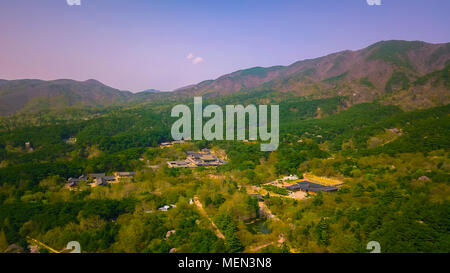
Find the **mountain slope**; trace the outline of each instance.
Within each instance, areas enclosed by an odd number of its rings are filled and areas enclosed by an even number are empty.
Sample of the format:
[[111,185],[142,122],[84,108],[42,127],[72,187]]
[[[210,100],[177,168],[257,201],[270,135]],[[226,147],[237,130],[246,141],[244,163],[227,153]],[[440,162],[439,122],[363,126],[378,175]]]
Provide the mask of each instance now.
[[8,115],[23,111],[30,111],[50,109],[61,109],[67,107],[92,106],[108,106],[126,103],[128,99],[132,96],[132,92],[121,91],[107,86],[95,80],[89,80],[82,82],[64,79],[51,81],[33,80],[26,80],[0,81],[0,115]]
[[[410,83],[425,75],[444,68],[450,61],[450,43],[440,44],[433,44],[417,41],[382,41],[360,50],[354,51],[343,51],[319,58],[300,61],[288,66],[278,66],[266,68],[258,67],[239,71],[222,76],[215,80],[205,81],[193,86],[178,90],[177,92],[200,95],[213,96],[228,94],[242,90],[271,90],[285,92],[291,92],[303,96],[325,97],[338,95],[351,97],[354,102],[370,101],[396,92],[410,88]],[[437,93],[441,94],[449,90],[440,89]]]
[[384,102],[391,104],[395,104],[403,106],[404,110],[412,110],[420,108],[428,108],[434,106],[441,106],[450,104],[450,65],[447,65],[444,69],[435,71],[417,79],[411,83],[404,82],[408,85],[408,89],[404,89],[384,98]]
[[159,101],[184,99],[197,95],[208,97],[218,97],[241,91],[263,91],[268,90],[315,98],[323,98],[339,96],[346,96],[350,104],[377,100],[383,103],[400,105],[405,110],[430,107],[449,103],[448,66],[450,62],[450,43],[440,44],[433,44],[417,41],[382,41],[357,51],[343,51],[318,58],[299,61],[289,66],[257,67],[237,71],[220,77],[215,80],[208,80],[169,92],[156,92],[152,89],[134,94],[130,92],[117,90],[94,80],[79,82],[71,80],[58,80],[52,81],[30,80],[0,81],[0,115],[9,115],[22,112],[29,112],[50,109],[62,109],[66,107],[91,107],[133,104],[137,104],[148,101]]

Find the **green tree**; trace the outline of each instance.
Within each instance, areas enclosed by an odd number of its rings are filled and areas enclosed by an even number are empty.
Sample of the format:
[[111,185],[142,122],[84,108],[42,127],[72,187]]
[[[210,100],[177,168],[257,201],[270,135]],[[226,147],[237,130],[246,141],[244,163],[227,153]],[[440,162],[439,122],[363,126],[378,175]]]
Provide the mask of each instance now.
[[0,252],[4,252],[8,247],[9,245],[7,240],[6,235],[3,229],[0,232]]

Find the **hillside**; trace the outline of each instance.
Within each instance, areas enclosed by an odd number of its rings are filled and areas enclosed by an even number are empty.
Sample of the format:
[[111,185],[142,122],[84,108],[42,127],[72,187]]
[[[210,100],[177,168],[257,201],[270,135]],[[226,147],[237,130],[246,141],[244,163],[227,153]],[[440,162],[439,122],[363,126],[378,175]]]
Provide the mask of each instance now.
[[[414,99],[414,92],[409,92],[416,87],[412,83],[432,72],[443,69],[450,61],[450,43],[440,44],[432,44],[416,41],[382,41],[360,50],[354,51],[344,51],[314,59],[300,61],[288,66],[277,66],[266,68],[258,67],[237,71],[214,80],[205,81],[193,86],[178,90],[178,92],[200,95],[213,96],[225,95],[244,90],[271,90],[285,92],[291,92],[301,96],[325,97],[338,96],[349,96],[354,103],[371,101],[378,98],[389,97],[400,91],[406,91],[402,98],[408,102],[422,99],[421,95]],[[448,104],[448,96],[442,96],[448,91],[448,87],[434,84],[432,93],[428,94],[427,103],[420,105],[427,107],[434,106],[436,101],[442,102],[443,97]],[[422,84],[420,88],[422,93],[432,89],[430,85]],[[398,104],[402,105],[404,101],[398,100],[393,100]],[[419,106],[416,102],[411,104]]]
[[[252,91],[203,100],[205,104],[218,103],[257,103],[263,99],[268,103],[277,102],[280,106],[280,147],[271,153],[260,151],[260,143],[237,141],[196,141],[160,147],[161,143],[171,140],[170,129],[175,119],[170,117],[171,103],[149,104],[111,111],[91,118],[0,130],[0,220],[1,252],[13,243],[27,249],[30,243],[26,238],[33,238],[60,251],[73,239],[81,243],[83,252],[169,253],[173,248],[180,252],[324,252],[367,252],[366,245],[371,241],[380,242],[383,252],[449,252],[450,175],[449,105],[405,112],[397,106],[363,103],[340,109],[344,98],[308,99],[278,92]],[[332,178],[345,182],[337,191],[314,194],[286,195],[286,191],[269,183],[291,174],[301,177],[305,173],[320,177]],[[188,151],[200,151],[204,148],[225,156],[228,162],[218,168],[169,168],[168,161],[185,159]],[[74,189],[66,182],[83,174],[104,173],[110,176],[118,171],[133,171],[137,173],[132,179],[95,187],[82,180]],[[426,77],[431,85],[440,72]],[[160,209],[170,205],[168,212]],[[223,236],[217,236],[217,227]]]
[[0,80],[0,115],[4,116],[18,113],[60,109],[71,107],[75,108],[138,104],[149,101],[160,101],[185,99],[197,95],[208,97],[218,97],[244,91],[270,91],[290,93],[296,96],[307,96],[313,98],[325,98],[339,96],[347,97],[349,105],[377,100],[382,103],[399,105],[406,110],[444,105],[450,102],[448,78],[448,72],[450,61],[450,43],[440,44],[433,44],[417,41],[383,41],[357,51],[343,51],[319,58],[299,61],[288,66],[258,67],[237,71],[220,77],[215,80],[209,80],[170,92],[162,92],[152,89],[134,94],[109,87],[95,80],[81,82],[70,80],[43,81],[39,80],[16,80],[12,81]]
[[[357,70],[329,79],[313,75],[307,76],[308,83],[321,85],[311,96],[302,96],[302,90],[291,92],[276,88],[264,89],[265,83],[254,89],[234,91],[229,94],[205,92],[204,105],[276,104],[280,106],[280,145],[276,151],[262,153],[259,141],[191,141],[167,146],[161,144],[171,140],[171,126],[177,118],[170,117],[172,105],[192,102],[193,91],[178,91],[167,93],[142,92],[137,94],[115,90],[95,81],[77,82],[64,80],[53,83],[38,81],[22,81],[25,90],[40,90],[51,106],[63,110],[44,114],[31,112],[0,119],[0,220],[0,252],[7,251],[13,244],[29,250],[31,237],[57,250],[64,249],[68,241],[77,240],[83,247],[83,252],[95,253],[116,252],[137,253],[234,252],[367,252],[367,242],[379,241],[383,252],[449,252],[450,174],[449,150],[450,108],[448,102],[449,78],[449,65],[440,68],[416,65],[413,70],[405,59],[385,58],[396,63],[384,66],[397,68],[385,83],[369,79],[349,80]],[[289,175],[343,182],[334,192],[307,193],[300,191],[290,193],[276,180]],[[168,162],[185,160],[190,151],[201,151],[205,147],[228,162],[218,167],[171,168]],[[135,173],[134,177],[100,184],[78,179],[78,184],[67,183],[86,174],[103,174],[110,179],[118,172]],[[375,101],[360,103],[345,96],[332,96],[341,90],[349,93],[363,84],[366,97],[350,96]],[[119,106],[100,109],[63,108],[68,105],[96,105],[93,96],[101,102]],[[2,81],[0,89],[6,86],[21,86],[19,81]],[[76,97],[62,102],[53,99],[55,94]],[[25,110],[37,110],[40,105],[27,102]],[[321,58],[314,61],[320,68]],[[275,80],[265,84],[275,86]]]
[[62,109],[66,107],[95,106],[107,106],[121,104],[125,103],[132,96],[132,92],[120,91],[105,85],[95,80],[89,80],[82,82],[64,79],[51,81],[45,81],[39,80],[28,79],[24,80],[0,81],[0,115],[10,115],[18,112],[33,111],[51,109]]

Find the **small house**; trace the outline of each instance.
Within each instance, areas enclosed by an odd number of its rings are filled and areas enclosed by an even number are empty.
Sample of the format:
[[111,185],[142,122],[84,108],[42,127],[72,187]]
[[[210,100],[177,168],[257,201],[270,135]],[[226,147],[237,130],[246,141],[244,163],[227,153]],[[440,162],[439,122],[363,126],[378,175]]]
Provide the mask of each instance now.
[[131,178],[135,176],[136,174],[136,172],[117,172],[114,174],[117,179],[122,178]]
[[80,182],[81,181],[86,181],[90,178],[89,177],[83,174],[84,175],[82,175],[78,178]]
[[100,177],[104,177],[107,175],[104,173],[92,173],[87,175],[89,176],[89,177],[93,179],[95,179]]
[[105,179],[105,177],[97,177],[95,180],[95,184],[98,186],[104,186],[108,185],[108,184]]
[[294,181],[299,179],[300,178],[296,175],[291,175],[287,176],[281,179],[284,181]]
[[107,183],[113,183],[117,182],[117,180],[115,176],[105,176],[104,178]]
[[67,181],[68,186],[70,187],[74,187],[78,186],[78,182],[81,180],[74,178],[69,178]]

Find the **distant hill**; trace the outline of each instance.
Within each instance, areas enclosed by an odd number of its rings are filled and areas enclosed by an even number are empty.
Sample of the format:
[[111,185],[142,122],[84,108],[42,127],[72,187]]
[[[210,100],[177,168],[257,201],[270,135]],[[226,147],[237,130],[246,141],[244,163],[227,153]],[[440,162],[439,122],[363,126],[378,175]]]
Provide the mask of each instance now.
[[50,109],[61,109],[66,107],[89,106],[106,106],[124,104],[132,96],[132,92],[121,91],[107,86],[95,80],[89,80],[82,82],[64,79],[60,80],[49,81],[35,80],[24,80],[0,81],[0,115],[8,115],[25,111],[32,111]]
[[394,40],[379,42],[358,51],[343,51],[318,58],[299,61],[288,66],[258,67],[237,71],[220,77],[214,80],[207,80],[197,84],[177,89],[172,92],[162,92],[153,88],[135,94],[109,87],[95,80],[81,82],[70,80],[43,81],[39,80],[16,80],[12,81],[0,80],[0,115],[8,115],[21,112],[48,109],[61,109],[65,107],[104,106],[134,104],[154,100],[170,99],[175,100],[200,95],[207,97],[217,97],[241,91],[258,91],[269,90],[281,92],[289,92],[298,96],[307,96],[313,98],[323,98],[337,96],[346,96],[351,104],[376,100],[384,103],[400,105],[405,110],[450,104],[449,85],[450,43],[432,44],[419,41],[403,41]]
[[165,91],[162,91],[154,89],[149,89],[145,90],[137,93],[160,93]]

